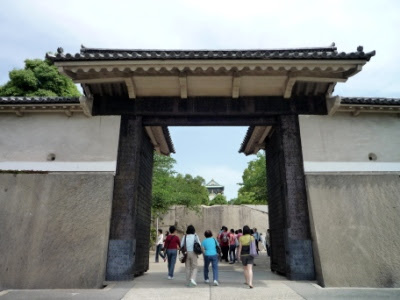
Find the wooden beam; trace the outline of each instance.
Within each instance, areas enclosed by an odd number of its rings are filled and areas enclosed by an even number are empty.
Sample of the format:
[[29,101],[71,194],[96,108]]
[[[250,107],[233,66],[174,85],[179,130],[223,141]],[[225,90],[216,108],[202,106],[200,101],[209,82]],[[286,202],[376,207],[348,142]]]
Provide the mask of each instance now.
[[152,97],[138,98],[134,101],[126,101],[128,96],[95,96],[92,111],[94,115],[118,115],[125,114],[134,115],[168,117],[172,116],[187,117],[192,117],[196,116],[209,117],[223,116],[230,117],[256,117],[291,114],[316,114],[323,115],[327,114],[325,96],[315,96],[297,97],[294,99],[286,100],[281,97],[240,97],[236,99],[224,97],[192,97],[187,99],[183,99],[179,97]]
[[117,77],[107,78],[103,77],[101,78],[83,79],[78,79],[72,80],[76,83],[89,84],[96,84],[105,83],[103,84],[111,83],[126,82],[124,81],[128,78],[122,77]]
[[186,99],[188,98],[188,94],[187,75],[184,73],[183,73],[179,76],[180,90],[180,94],[182,99]]
[[339,108],[340,106],[341,101],[341,97],[337,96],[332,98],[327,99],[328,116],[329,115],[330,116],[334,115]]
[[291,97],[293,88],[296,81],[296,77],[288,77],[285,88],[284,97],[285,99],[289,99]]
[[[321,77],[301,76],[289,76],[286,82],[286,84],[284,94],[284,98],[286,99],[291,98],[293,88],[296,82],[307,82],[324,83],[328,83],[345,82],[348,80],[347,79],[340,76],[340,77],[336,76],[328,77]],[[317,89],[318,85],[316,84],[314,88]],[[329,87],[332,88],[334,87]],[[328,91],[329,93],[329,88]]]
[[145,128],[146,132],[149,137],[151,142],[154,147],[154,148],[158,154],[161,154],[160,147],[160,145],[158,144],[156,139],[153,133],[152,129],[153,128],[149,126],[145,126]]
[[130,78],[125,78],[125,83],[127,87],[130,100],[131,99],[135,99],[136,97],[136,90],[134,81],[133,77],[128,77]]
[[218,117],[155,117],[147,116],[143,118],[143,125],[146,126],[249,126],[254,125],[259,126],[272,125],[276,124],[276,118],[271,116],[272,117],[262,117],[254,118],[250,117],[244,118],[245,117],[236,118],[220,116]]
[[241,77],[237,74],[236,73],[233,75],[232,86],[232,98],[235,99],[239,98],[240,92],[240,87]]
[[356,109],[352,112],[352,116],[356,117],[357,116],[361,113],[361,109]]

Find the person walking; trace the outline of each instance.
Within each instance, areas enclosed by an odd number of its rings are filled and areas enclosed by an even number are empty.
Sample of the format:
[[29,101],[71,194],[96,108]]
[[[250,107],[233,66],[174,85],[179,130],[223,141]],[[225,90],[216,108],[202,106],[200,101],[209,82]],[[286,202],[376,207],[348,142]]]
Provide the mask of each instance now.
[[185,263],[186,279],[186,285],[192,287],[197,286],[196,280],[198,260],[198,255],[194,251],[194,244],[196,241],[200,245],[201,243],[198,237],[195,233],[195,229],[193,225],[189,225],[186,231],[186,235],[182,238],[181,245],[181,249],[185,245],[187,256]]
[[267,229],[267,233],[265,241],[266,243],[267,252],[268,256],[271,256],[271,248],[270,229]]
[[217,247],[219,247],[217,240],[214,238],[212,233],[210,230],[206,230],[204,234],[205,238],[202,242],[201,245],[203,247],[204,251],[204,277],[205,283],[209,283],[209,266],[211,262],[212,267],[213,277],[213,283],[214,287],[219,285],[218,278],[218,268],[219,256],[217,251]]
[[175,226],[170,226],[169,230],[170,234],[166,237],[165,244],[166,252],[168,260],[168,279],[173,279],[174,277],[174,270],[176,262],[177,254],[178,249],[180,249],[180,240],[178,236],[176,234],[176,230]]
[[257,232],[257,228],[253,228],[253,234],[252,234],[255,240],[256,247],[257,251],[257,253],[260,251],[259,248],[260,235],[258,231]]
[[249,227],[250,226],[245,225],[243,228],[243,236],[241,236],[239,240],[238,259],[242,261],[243,268],[244,272],[245,282],[249,287],[249,288],[253,288],[253,272],[252,268],[254,263],[254,258],[250,254],[250,243],[254,241],[254,237],[251,235],[251,231]]
[[222,226],[222,231],[219,235],[218,237],[218,241],[220,245],[222,253],[222,260],[224,260],[227,262],[229,262],[228,258],[229,246],[229,242],[230,234],[228,233],[228,229],[226,226]]
[[265,243],[265,238],[261,232],[260,235],[260,240],[263,250],[267,251],[266,250],[266,243],[265,245],[266,241]]
[[162,229],[158,229],[158,234],[159,232],[156,243],[156,247],[155,262],[158,263],[159,261],[159,255],[165,262],[165,257],[162,253],[162,250],[161,252],[164,242],[164,237]]
[[236,260],[236,254],[235,256],[236,246],[236,237],[234,229],[232,229],[230,230],[229,245],[229,256],[230,264],[234,264]]

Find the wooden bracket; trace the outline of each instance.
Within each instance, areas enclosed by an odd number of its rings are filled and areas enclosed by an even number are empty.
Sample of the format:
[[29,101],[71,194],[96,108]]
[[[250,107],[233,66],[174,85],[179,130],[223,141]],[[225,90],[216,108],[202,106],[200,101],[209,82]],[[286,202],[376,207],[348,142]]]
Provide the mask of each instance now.
[[135,86],[134,79],[133,77],[128,77],[130,78],[125,78],[125,83],[127,87],[130,100],[131,99],[135,99],[136,97],[136,90]]
[[180,94],[182,99],[187,99],[188,95],[187,75],[186,73],[185,73],[181,73],[179,77],[180,89]]
[[240,92],[240,85],[241,77],[236,73],[234,73],[232,83],[232,98],[236,99],[239,98]]

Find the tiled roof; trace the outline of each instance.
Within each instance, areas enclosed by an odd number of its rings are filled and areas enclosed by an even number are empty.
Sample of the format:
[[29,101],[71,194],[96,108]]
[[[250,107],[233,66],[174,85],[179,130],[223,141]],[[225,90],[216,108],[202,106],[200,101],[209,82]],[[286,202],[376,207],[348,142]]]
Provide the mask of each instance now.
[[168,147],[171,153],[176,153],[175,150],[170,134],[168,127],[164,126],[163,128],[162,126],[163,133],[165,137],[166,141],[168,145]]
[[250,138],[253,133],[255,127],[253,126],[249,126],[249,128],[248,128],[242,143],[238,152],[240,153],[244,153],[245,149],[246,146],[250,139]]
[[362,46],[357,47],[357,51],[348,53],[342,52],[338,52],[333,43],[330,47],[304,48],[280,49],[219,50],[158,50],[128,49],[113,49],[91,48],[82,47],[79,54],[64,54],[62,48],[57,49],[58,54],[47,54],[46,57],[53,61],[85,61],[90,60],[94,61],[115,60],[168,60],[221,59],[225,60],[240,59],[267,60],[283,60],[287,59],[302,60],[316,59],[321,60],[368,60],[375,55],[375,51],[365,53]]
[[10,104],[10,105],[21,104],[79,104],[79,98],[73,97],[0,97],[0,103],[1,105],[5,105]]
[[209,183],[204,186],[209,187],[225,187],[223,186],[218,183],[213,179],[209,182]]
[[389,105],[400,106],[400,98],[387,98],[367,97],[342,97],[341,100],[341,104],[365,105]]

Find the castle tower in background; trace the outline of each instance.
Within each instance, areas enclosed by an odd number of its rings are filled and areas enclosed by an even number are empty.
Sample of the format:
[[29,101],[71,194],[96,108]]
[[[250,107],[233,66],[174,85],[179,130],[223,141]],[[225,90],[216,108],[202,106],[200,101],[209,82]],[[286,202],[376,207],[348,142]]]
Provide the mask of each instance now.
[[218,194],[223,194],[224,188],[224,186],[223,186],[218,183],[213,179],[204,187],[206,187],[209,193],[209,200],[213,200]]

